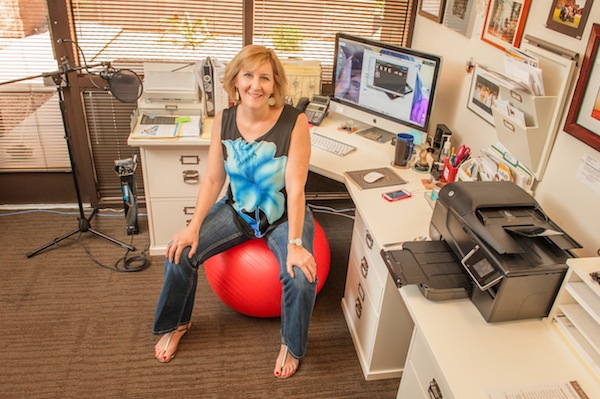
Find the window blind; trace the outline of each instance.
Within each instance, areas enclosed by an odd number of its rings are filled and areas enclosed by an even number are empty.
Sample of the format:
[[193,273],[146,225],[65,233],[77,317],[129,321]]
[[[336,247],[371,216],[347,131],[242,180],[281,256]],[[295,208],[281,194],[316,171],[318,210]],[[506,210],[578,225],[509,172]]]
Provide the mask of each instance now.
[[[323,67],[323,82],[331,82],[335,33],[343,32],[403,46],[410,46],[411,19],[414,15],[413,4],[416,0],[219,0],[212,1],[179,0],[72,0],[73,18],[77,40],[88,63],[107,61],[134,62],[128,66],[141,73],[141,65],[136,61],[151,60],[195,61],[207,55],[228,62],[242,47],[246,41],[274,48],[281,57],[297,57],[308,60],[320,60]],[[250,24],[252,36],[244,38],[244,24]]]
[[131,130],[131,122],[135,104],[118,102],[109,92],[90,91],[82,93],[86,117],[86,122],[96,179],[96,183],[99,196],[103,201],[109,201],[122,200],[120,180],[114,169],[115,165],[114,161],[124,159],[137,157],[138,161],[135,177],[138,188],[138,197],[144,196],[142,172],[139,162],[139,148],[127,146],[127,140]]
[[[331,82],[335,34],[340,31],[409,47],[414,0],[337,0],[333,1],[307,0],[71,0],[72,18],[75,37],[81,50],[81,60],[91,64],[110,60],[116,68],[127,68],[143,75],[143,61],[195,61],[208,56],[227,62],[247,43],[262,44],[275,49],[281,57],[298,57],[308,60],[320,60],[323,72],[322,81],[326,84]],[[131,156],[132,150],[126,143],[129,132],[129,120],[124,119],[131,105],[118,104],[109,94],[97,92],[84,93],[86,117],[100,198],[119,197],[113,169],[114,160],[124,155]],[[143,183],[140,175],[137,179],[139,192],[143,192]]]
[[194,61],[207,56],[223,60],[229,60],[242,48],[243,0],[119,0],[72,0],[72,14],[77,41],[88,63],[119,60],[133,60],[132,69],[141,68],[135,71],[142,73],[140,62],[150,60]]
[[17,171],[55,171],[70,170],[70,165],[62,120],[55,88],[44,86],[42,74],[57,70],[48,30],[46,0],[33,0],[29,1],[11,1],[3,2],[2,9],[3,16],[0,26],[0,172]]
[[360,36],[403,46],[410,46],[410,26],[413,1],[407,0],[388,1],[378,0],[254,0],[254,42],[275,48],[281,57],[297,57],[307,60],[319,60],[322,66],[324,83],[331,83],[335,35],[339,32]]

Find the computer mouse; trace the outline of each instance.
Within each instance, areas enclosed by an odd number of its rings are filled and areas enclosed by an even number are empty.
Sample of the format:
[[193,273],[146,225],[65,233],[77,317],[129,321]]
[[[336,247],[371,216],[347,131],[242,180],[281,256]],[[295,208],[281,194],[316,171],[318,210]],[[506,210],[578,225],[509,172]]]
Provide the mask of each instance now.
[[379,180],[384,177],[384,174],[374,171],[366,174],[363,178],[364,181],[368,183],[373,183]]

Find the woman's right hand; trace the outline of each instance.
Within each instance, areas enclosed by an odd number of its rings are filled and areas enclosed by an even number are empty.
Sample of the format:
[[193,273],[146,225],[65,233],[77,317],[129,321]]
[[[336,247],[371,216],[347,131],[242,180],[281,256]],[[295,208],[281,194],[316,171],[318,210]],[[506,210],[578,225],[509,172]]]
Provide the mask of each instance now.
[[172,239],[167,246],[166,255],[170,262],[179,263],[181,254],[185,247],[191,247],[189,253],[188,257],[191,258],[195,254],[198,244],[198,231],[192,227],[188,226],[174,235]]

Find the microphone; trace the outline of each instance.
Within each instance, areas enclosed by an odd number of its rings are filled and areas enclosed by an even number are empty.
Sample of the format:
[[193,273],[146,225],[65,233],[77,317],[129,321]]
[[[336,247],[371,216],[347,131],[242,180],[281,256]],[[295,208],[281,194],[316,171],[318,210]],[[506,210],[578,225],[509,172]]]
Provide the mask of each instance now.
[[107,62],[106,69],[99,74],[102,79],[108,82],[108,86],[103,89],[108,90],[120,101],[127,103],[132,103],[137,101],[143,92],[142,86],[143,87],[141,78],[133,71],[129,69],[122,69],[118,70],[114,69],[110,63]]
[[[113,68],[110,62],[101,62],[98,66],[103,66],[105,69],[98,74],[104,80],[108,82],[108,86],[102,88],[111,92],[115,98],[122,102],[129,103],[136,102],[142,94],[143,90],[143,86],[141,78],[132,70],[126,69],[117,70]],[[89,69],[82,50],[75,41],[68,39],[57,39],[61,43],[73,43],[81,54],[84,62],[84,66],[76,69]],[[68,64],[68,60],[62,66],[66,69],[71,69]]]

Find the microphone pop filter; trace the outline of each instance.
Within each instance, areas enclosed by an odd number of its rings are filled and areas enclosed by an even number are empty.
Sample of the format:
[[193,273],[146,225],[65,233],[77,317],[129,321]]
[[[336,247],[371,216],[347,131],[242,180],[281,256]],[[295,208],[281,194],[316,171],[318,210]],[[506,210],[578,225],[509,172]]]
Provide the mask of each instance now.
[[122,69],[112,75],[109,80],[109,91],[120,101],[126,103],[132,103],[138,100],[142,93],[142,80],[136,73],[128,69]]

